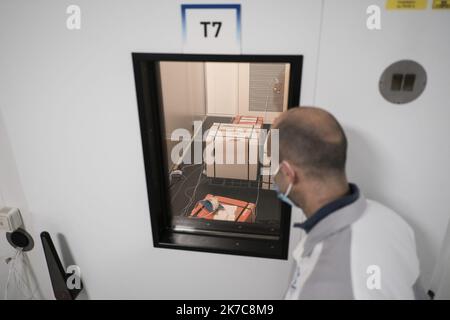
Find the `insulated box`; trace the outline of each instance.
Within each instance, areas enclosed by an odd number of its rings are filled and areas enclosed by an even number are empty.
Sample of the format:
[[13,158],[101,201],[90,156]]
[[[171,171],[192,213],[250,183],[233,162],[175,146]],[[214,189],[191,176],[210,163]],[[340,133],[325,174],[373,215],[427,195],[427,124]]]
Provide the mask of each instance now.
[[255,222],[255,204],[235,199],[219,196],[215,196],[211,194],[206,194],[205,200],[209,199],[213,197],[217,198],[222,208],[212,212],[210,212],[199,202],[192,211],[190,215],[191,218],[196,218],[214,220],[230,221],[239,222],[244,222],[251,223]]
[[214,123],[209,130],[206,140],[205,156],[206,168],[206,176],[214,178],[241,179],[242,180],[257,180],[258,162],[258,146],[261,133],[260,125],[246,124]]

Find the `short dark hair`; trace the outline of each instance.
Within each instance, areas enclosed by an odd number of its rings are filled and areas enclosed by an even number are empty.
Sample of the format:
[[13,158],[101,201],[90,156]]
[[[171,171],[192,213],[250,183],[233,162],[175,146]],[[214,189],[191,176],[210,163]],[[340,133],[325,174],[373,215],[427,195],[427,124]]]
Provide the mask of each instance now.
[[325,178],[331,175],[340,176],[345,174],[345,169],[347,154],[347,139],[343,129],[336,119],[330,114],[322,110],[326,115],[326,128],[321,127],[318,122],[314,122],[302,119],[301,115],[294,116],[284,115],[281,120],[277,123],[276,127],[279,131],[280,161],[287,160],[305,170],[307,175],[317,178]]

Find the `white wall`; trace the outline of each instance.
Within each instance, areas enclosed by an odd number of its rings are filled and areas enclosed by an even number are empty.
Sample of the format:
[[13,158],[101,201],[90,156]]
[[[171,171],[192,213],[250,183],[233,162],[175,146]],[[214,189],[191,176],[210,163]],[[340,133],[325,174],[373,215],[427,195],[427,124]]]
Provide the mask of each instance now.
[[203,119],[206,113],[205,98],[205,82],[204,63],[200,62],[160,62],[161,85],[162,97],[165,125],[165,138],[170,139],[173,131],[178,128],[183,128],[191,132],[192,131],[193,121]]
[[[2,122],[1,111],[0,114],[0,171],[0,181],[2,181],[0,188],[0,208],[6,206],[5,199],[4,191],[3,189],[6,181],[5,174],[5,168],[8,160],[11,160],[11,154],[6,151],[7,146],[9,152],[9,141],[6,140],[6,132],[4,129],[3,120]],[[14,251],[12,247],[5,240],[6,236],[6,232],[4,230],[0,230],[0,292],[3,296],[8,275],[9,266],[6,264],[5,259],[14,255]]]
[[430,286],[431,290],[435,293],[435,299],[450,299],[450,271],[449,267],[450,263],[450,224],[449,222],[447,229],[441,249],[439,252],[439,256],[437,261],[435,270],[433,274]]
[[[38,232],[48,230],[58,246],[68,246],[72,260],[80,266],[88,297],[93,298],[280,298],[287,286],[291,263],[286,261],[153,248],[152,243],[131,56],[131,52],[163,52],[182,53],[180,1],[76,1],[82,11],[82,26],[80,31],[68,31],[65,26],[66,7],[74,1],[14,1],[0,2],[0,89],[0,105],[24,193],[34,221],[35,241],[39,242]],[[303,53],[305,57],[304,82],[302,98],[305,103],[312,103],[315,63],[317,54],[320,1],[254,1],[242,3],[243,53],[290,54]],[[45,298],[52,298],[48,276],[41,276]],[[36,252],[43,252],[38,242]],[[42,253],[39,263],[43,264]]]
[[[35,267],[46,299],[52,296],[37,233],[45,229],[53,235],[58,247],[65,247],[66,261],[74,261],[80,266],[86,289],[85,298],[280,298],[287,285],[292,261],[284,261],[153,248],[152,243],[131,58],[131,52],[182,52],[180,4],[190,1],[76,1],[82,10],[82,30],[69,32],[65,27],[66,8],[72,1],[10,1],[0,2],[0,106],[26,204],[32,216],[34,235],[37,243]],[[304,54],[304,64],[301,99],[302,104],[317,104],[332,110],[343,123],[350,138],[349,170],[353,181],[357,181],[367,195],[394,208],[415,227],[419,244],[419,251],[426,278],[430,274],[443,237],[449,214],[444,202],[449,192],[449,146],[447,142],[449,111],[443,103],[448,100],[448,65],[449,47],[441,35],[450,20],[443,12],[383,13],[383,31],[369,32],[365,28],[367,4],[378,3],[383,7],[385,1],[326,1],[319,65],[317,64],[321,2],[316,0],[298,1],[242,1],[242,51],[246,54]],[[428,72],[428,87],[420,99],[406,106],[390,106],[377,93],[378,76],[389,62],[409,57],[420,61]],[[295,230],[291,238],[291,250],[298,237]],[[315,90],[317,65],[319,82]]]
[[[20,181],[12,152],[11,145],[5,128],[1,109],[0,111],[0,207],[7,206],[20,208],[21,214],[24,224],[24,228],[33,235],[36,240],[38,240],[38,234],[34,232],[33,221]],[[25,293],[18,288],[12,276],[8,288],[8,299],[25,299],[31,297],[35,299],[42,298],[41,288],[46,286],[46,270],[44,258],[37,249],[24,254],[25,265],[23,269],[28,274],[22,275],[25,280],[28,276],[31,293]],[[0,229],[0,299],[4,299],[5,287],[7,282],[10,264],[6,264],[5,258],[9,257],[14,257],[16,252],[10,244],[6,240],[6,232]],[[18,269],[21,264],[17,263]],[[33,264],[33,268],[29,267]]]
[[206,96],[207,108],[207,114],[210,115],[234,116],[238,113],[240,88],[239,85],[239,63],[221,63],[213,62],[211,63],[205,63]]
[[[349,136],[350,147],[348,169],[352,180],[358,183],[367,196],[384,203],[398,212],[414,227],[423,274],[424,285],[429,284],[449,219],[450,213],[446,200],[450,194],[450,145],[448,141],[450,130],[448,123],[450,116],[449,65],[450,47],[448,39],[444,39],[436,30],[450,30],[450,14],[449,10],[399,11],[387,12],[382,10],[380,31],[371,31],[364,28],[366,17],[363,13],[370,4],[378,3],[382,9],[385,1],[362,0],[326,1],[324,13],[322,38],[319,60],[317,93],[315,103],[332,111],[343,124]],[[383,70],[392,63],[403,59],[417,60],[424,67],[428,75],[428,82],[425,91],[417,100],[405,105],[393,105],[384,100],[378,90],[378,81]]]
[[[205,89],[205,67],[203,62],[188,62],[166,61],[159,64],[161,83],[161,89],[163,109],[165,137],[168,154],[167,158],[168,164],[168,168],[171,168],[173,164],[172,160],[176,162],[181,161],[181,157],[177,154],[173,160],[171,153],[179,141],[172,141],[171,136],[176,129],[182,128],[193,134],[193,125],[194,121],[203,120],[206,114]],[[186,155],[191,154],[188,151]]]

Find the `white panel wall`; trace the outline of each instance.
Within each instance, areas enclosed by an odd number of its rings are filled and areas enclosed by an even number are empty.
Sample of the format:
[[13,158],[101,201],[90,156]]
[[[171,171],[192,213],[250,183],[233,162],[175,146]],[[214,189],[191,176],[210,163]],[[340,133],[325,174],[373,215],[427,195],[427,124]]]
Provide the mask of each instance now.
[[[169,151],[167,159],[169,169],[173,164],[172,160],[176,162],[181,161],[181,155],[172,155],[170,151],[180,142],[178,141],[171,141],[171,135],[177,129],[185,129],[192,134],[194,121],[203,119],[206,112],[205,91],[205,76],[204,63],[190,62],[180,62],[168,61],[159,63],[161,82],[161,89],[163,109],[165,135],[167,150]],[[188,151],[186,155],[191,154]]]
[[[450,30],[450,12],[446,10],[402,11],[387,12],[383,10],[385,1],[366,0],[362,1],[343,0],[337,1],[328,0],[325,5],[319,62],[317,94],[315,103],[333,112],[343,124],[349,136],[350,150],[348,168],[352,180],[359,184],[366,195],[391,207],[404,217],[414,227],[422,267],[424,284],[428,286],[450,215],[446,199],[450,194],[450,169],[450,145],[447,140],[450,135],[449,121],[450,117],[449,65],[450,47],[448,39],[441,36],[438,30]],[[384,100],[378,90],[378,80],[383,70],[391,63],[403,59],[412,59],[422,64],[428,75],[428,84],[420,99],[405,105],[393,105]],[[382,30],[370,32],[366,27],[366,8],[372,4],[378,4],[382,9],[381,21]]]
[[[66,264],[74,262],[80,265],[87,293],[85,298],[280,298],[287,286],[292,261],[284,261],[153,248],[152,242],[131,57],[131,52],[161,52],[182,53],[180,1],[76,1],[82,11],[82,28],[78,31],[66,30],[66,8],[74,1],[0,1],[0,107],[28,207],[33,217],[33,235],[36,241],[36,269],[44,268],[40,276],[44,296],[51,299],[52,295],[46,272],[38,232],[48,230],[59,248],[64,247]],[[281,54],[304,54],[302,102],[312,104],[321,3],[316,0],[298,1],[248,1],[242,3],[242,53]],[[296,235],[292,234],[292,244],[296,243]]]
[[207,108],[207,115],[214,115],[233,116],[238,114],[239,90],[239,63],[205,63],[206,94]]
[[159,66],[160,70],[162,98],[164,116],[165,138],[170,140],[172,132],[176,129],[183,128],[192,132],[193,121],[204,118],[206,112],[205,99],[205,86],[204,63],[188,62],[161,62]]
[[435,270],[432,277],[430,288],[435,294],[435,299],[450,299],[450,271],[449,267],[450,263],[450,224],[449,222],[447,229],[441,249],[439,252],[439,256],[437,261]]
[[[7,206],[20,208],[22,219],[26,230],[33,234],[37,242],[38,233],[34,232],[32,215],[28,207],[18,174],[12,151],[11,145],[5,128],[1,109],[0,112],[0,207]],[[25,299],[32,296],[36,299],[42,298],[41,288],[46,286],[46,269],[42,254],[36,249],[24,254],[24,260],[26,264],[24,268],[28,275],[21,275],[25,280],[27,276],[30,281],[30,289],[32,293],[25,293],[18,289],[14,282],[12,276],[8,289],[8,297],[15,299]],[[0,229],[0,300],[4,298],[5,288],[9,274],[10,264],[6,264],[5,259],[8,257],[14,257],[16,252],[10,244],[6,240],[6,232]],[[33,268],[29,267],[33,264]],[[18,262],[17,266],[21,265]]]

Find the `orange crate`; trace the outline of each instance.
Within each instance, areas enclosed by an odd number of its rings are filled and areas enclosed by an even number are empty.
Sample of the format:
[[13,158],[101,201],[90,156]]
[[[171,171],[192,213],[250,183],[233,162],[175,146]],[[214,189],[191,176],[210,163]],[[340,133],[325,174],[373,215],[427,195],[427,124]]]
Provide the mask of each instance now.
[[[230,207],[235,207],[234,210],[230,216],[230,214],[226,215],[224,214],[225,210],[221,209],[215,212],[209,212],[200,202],[195,206],[190,215],[190,217],[195,218],[207,219],[212,220],[220,220],[240,222],[247,222],[251,223],[255,222],[255,204],[235,199],[220,196],[216,196],[222,206],[227,206],[231,209]],[[206,200],[215,196],[209,193],[204,199]]]
[[251,116],[244,116],[238,115],[236,116],[235,116],[232,123],[235,124],[243,124],[256,125],[260,127],[263,125],[263,117]]

